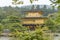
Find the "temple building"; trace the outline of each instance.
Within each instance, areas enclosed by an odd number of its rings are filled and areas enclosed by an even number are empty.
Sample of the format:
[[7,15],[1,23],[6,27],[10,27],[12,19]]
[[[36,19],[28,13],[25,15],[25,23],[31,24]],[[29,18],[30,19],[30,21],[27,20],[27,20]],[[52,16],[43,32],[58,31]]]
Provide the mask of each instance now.
[[48,19],[48,15],[53,13],[57,11],[57,9],[53,8],[51,7],[53,6],[45,5],[30,5],[26,6],[22,6],[21,9],[22,19],[21,17],[22,21],[22,25],[24,26],[28,26],[32,28],[36,27],[34,26],[40,26],[42,27],[46,24],[44,24],[47,19]]

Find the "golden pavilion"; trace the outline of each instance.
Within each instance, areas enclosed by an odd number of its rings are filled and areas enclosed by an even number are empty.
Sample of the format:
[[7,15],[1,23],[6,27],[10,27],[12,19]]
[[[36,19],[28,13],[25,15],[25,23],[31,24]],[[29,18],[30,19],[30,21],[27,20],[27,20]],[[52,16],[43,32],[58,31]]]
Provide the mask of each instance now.
[[46,5],[29,5],[27,6],[22,6],[21,9],[22,19],[21,17],[22,21],[22,25],[24,26],[28,26],[32,28],[36,27],[34,26],[40,26],[42,27],[46,24],[44,24],[47,19],[48,19],[48,15],[53,13],[56,12],[56,9],[52,8],[52,6]]

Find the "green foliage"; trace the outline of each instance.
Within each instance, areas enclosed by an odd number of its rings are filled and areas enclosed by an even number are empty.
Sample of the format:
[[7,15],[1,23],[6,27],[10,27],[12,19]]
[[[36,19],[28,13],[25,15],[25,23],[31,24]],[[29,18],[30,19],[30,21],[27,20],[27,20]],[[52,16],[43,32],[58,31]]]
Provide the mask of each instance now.
[[60,3],[60,0],[50,0],[51,2],[56,3]]
[[0,35],[4,29],[4,27],[1,23],[0,26]]
[[[6,7],[1,10],[0,10],[0,16],[2,17],[0,18],[1,20],[0,20],[0,32],[5,29],[9,29],[11,31],[11,33],[13,36],[16,36],[17,38],[16,40],[48,40],[50,38],[46,37],[44,34],[46,33],[43,31],[43,29],[39,28],[34,31],[28,31],[26,27],[22,26],[20,18],[21,16],[19,10],[18,10],[19,8],[18,9],[16,8],[16,9],[11,8],[10,6],[9,8],[6,8]],[[3,12],[4,11],[4,13]],[[5,8],[6,8],[6,9]],[[44,29],[45,29],[45,28]],[[27,30],[27,31],[26,30]]]
[[19,17],[15,16],[11,15],[13,16],[8,16],[7,18],[10,24],[11,23],[17,23],[21,22]]
[[60,0],[49,0],[53,3],[51,4],[56,4],[54,6],[58,5],[58,8],[60,8]]
[[50,30],[54,31],[55,33],[58,29],[59,32],[60,26],[60,11],[56,13],[49,17],[49,18],[45,24],[47,25],[45,26],[48,26]]
[[55,24],[51,18],[47,20],[45,24],[49,29],[50,30],[54,32],[55,30],[56,32],[56,29]]
[[[25,2],[17,0],[12,0],[13,2],[11,3],[16,5],[19,4],[23,4]],[[31,4],[32,3],[34,2],[32,1],[39,1],[37,0],[29,0]]]
[[32,4],[34,0],[30,0],[30,1]]
[[[20,14],[20,8],[16,7],[15,8],[9,6],[9,7],[4,7],[2,8],[0,7],[0,23],[3,26],[4,29],[8,29],[12,31],[12,30],[15,31],[15,29],[18,29],[18,30],[25,30],[26,29],[25,27],[22,27],[22,24],[21,24],[21,19],[20,19],[22,14]],[[4,30],[1,28],[2,30]],[[1,27],[1,26],[0,26]],[[14,27],[13,27],[14,26]],[[20,27],[21,27],[21,28]],[[20,29],[19,28],[20,28]]]
[[21,22],[20,18],[19,18],[15,16],[9,16],[5,19],[1,21],[3,22],[1,22],[5,27],[5,29],[10,29],[12,31],[17,31],[15,30],[22,31],[26,29],[24,26],[23,28]]
[[1,23],[0,25],[0,30],[1,32],[4,28],[4,27]]
[[11,3],[15,5],[19,4],[23,4],[23,1],[16,0],[12,0],[13,2]]
[[8,25],[10,30],[13,32],[20,31],[26,31],[27,30],[25,26],[24,28],[21,24],[17,23],[13,23],[13,24]]
[[17,2],[19,0],[11,0]]
[[39,28],[39,29],[34,30],[36,31],[29,31],[31,32],[27,31],[21,32],[16,32],[17,34],[16,35],[18,40],[20,39],[21,40],[49,40],[49,35],[48,37],[46,36],[45,35],[45,31],[44,33],[43,29]]
[[39,1],[37,0],[30,0],[30,3],[33,3],[33,1]]

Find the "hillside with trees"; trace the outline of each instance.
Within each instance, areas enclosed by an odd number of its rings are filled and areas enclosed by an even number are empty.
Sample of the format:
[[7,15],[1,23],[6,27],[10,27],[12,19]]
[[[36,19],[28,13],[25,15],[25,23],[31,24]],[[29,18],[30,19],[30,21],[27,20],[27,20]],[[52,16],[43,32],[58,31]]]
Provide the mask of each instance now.
[[[43,10],[45,13],[48,14],[47,17],[48,17],[48,20],[46,21],[45,26],[41,28],[40,26],[35,29],[35,30],[32,31],[31,30],[29,30],[29,28],[26,28],[26,27],[22,26],[22,24],[20,22],[23,21],[21,20],[21,17],[24,17],[25,14],[24,14],[24,12],[21,12],[21,11],[27,11],[27,10],[31,10],[30,7],[26,6],[26,7],[22,7],[20,8],[20,7],[11,7],[10,5],[9,7],[0,7],[0,34],[2,34],[5,28],[5,30],[8,29],[10,32],[9,36],[11,36],[16,38],[16,40],[53,40],[50,37],[53,37],[49,34],[47,35],[47,33],[45,31],[49,31],[48,33],[50,32],[49,30],[51,30],[52,33],[54,33],[54,32],[60,32],[59,30],[60,30],[60,27],[59,26],[60,26],[60,12],[59,11],[57,12],[57,9],[54,9],[53,7],[51,8],[48,7],[48,9],[46,10],[45,8],[46,8],[46,6],[44,6],[44,8],[41,8],[40,10]],[[52,13],[52,15],[48,14],[49,12]],[[44,30],[46,30],[44,31]],[[39,8],[38,9],[39,9]],[[53,10],[52,9],[53,9]],[[54,12],[54,13],[53,12]],[[45,15],[46,16],[46,15]],[[49,15],[50,15],[50,16]],[[23,37],[24,36],[24,37]]]

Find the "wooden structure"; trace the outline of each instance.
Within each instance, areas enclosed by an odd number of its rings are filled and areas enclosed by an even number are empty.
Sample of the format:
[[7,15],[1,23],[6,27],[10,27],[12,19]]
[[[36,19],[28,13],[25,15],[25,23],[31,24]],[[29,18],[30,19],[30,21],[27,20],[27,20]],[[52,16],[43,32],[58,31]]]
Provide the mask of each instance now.
[[56,12],[56,10],[51,8],[50,6],[50,9],[48,8],[49,6],[48,7],[45,5],[41,5],[44,7],[42,7],[39,5],[31,5],[27,6],[21,7],[22,8],[21,13],[24,15],[21,15],[25,17],[22,17],[22,25],[25,26],[29,26],[30,28],[34,28],[36,26],[42,26],[43,27],[44,26],[44,22],[49,18],[47,17],[49,13],[52,14],[50,13]]

